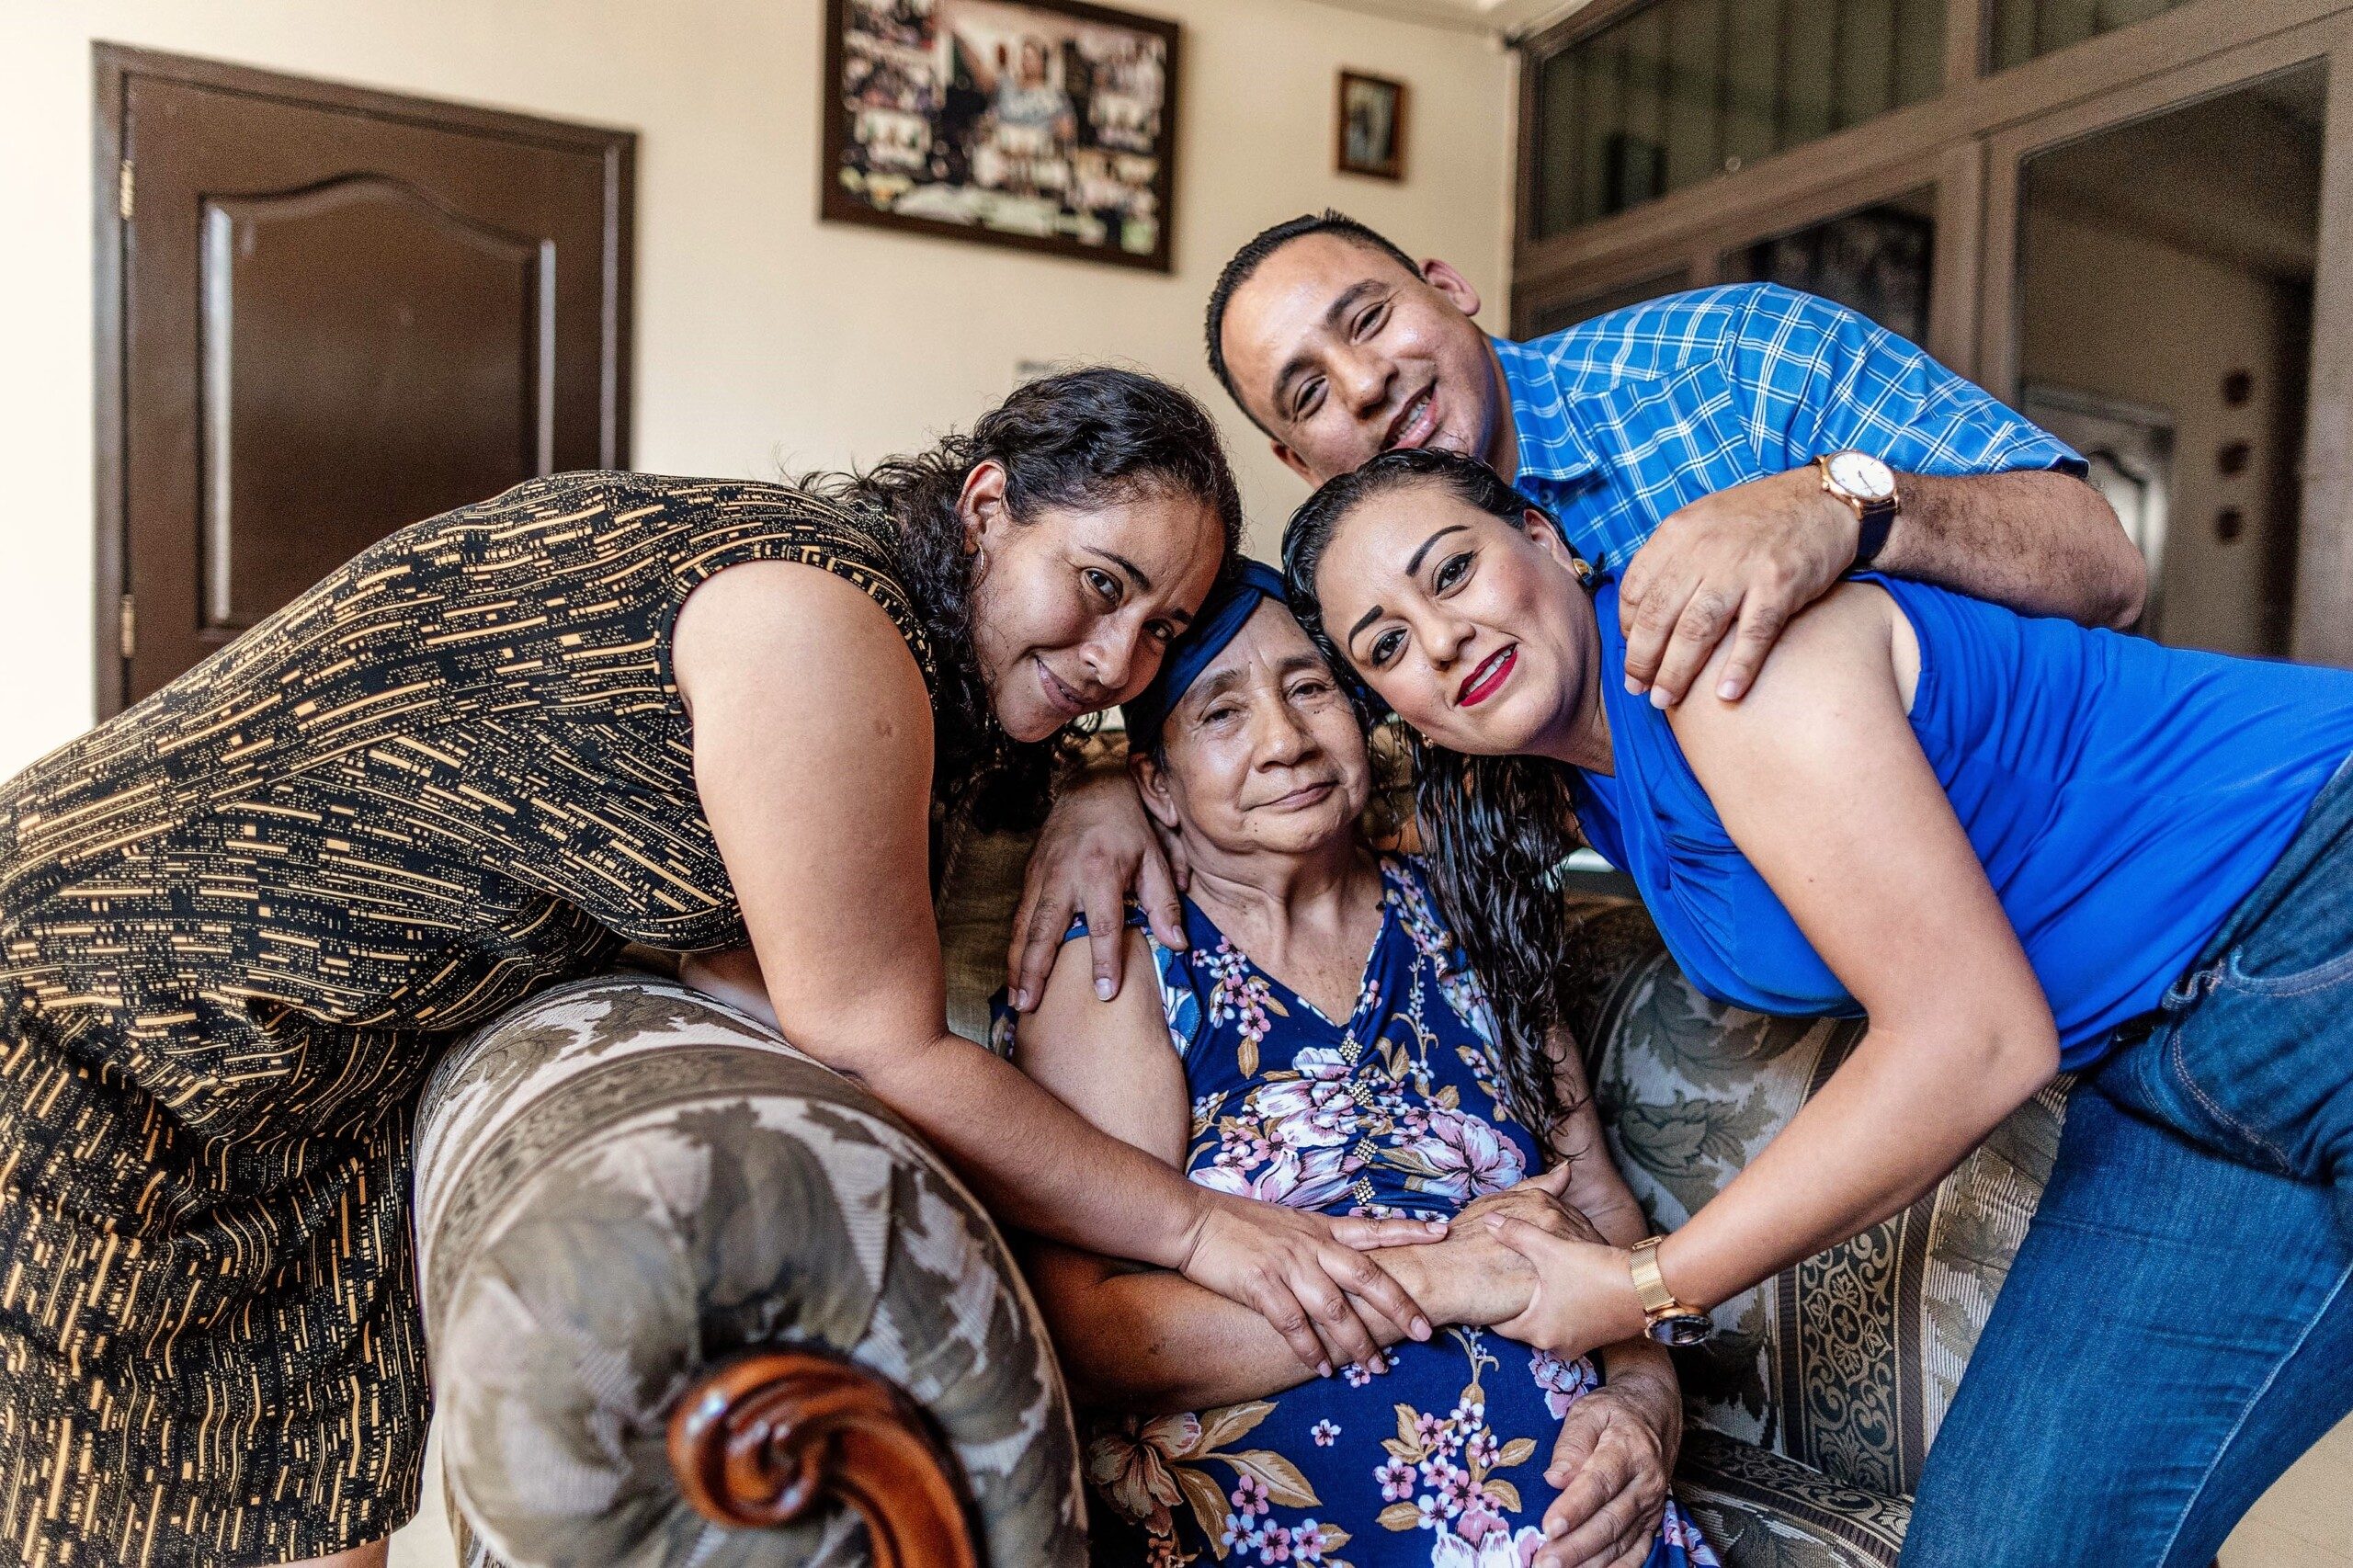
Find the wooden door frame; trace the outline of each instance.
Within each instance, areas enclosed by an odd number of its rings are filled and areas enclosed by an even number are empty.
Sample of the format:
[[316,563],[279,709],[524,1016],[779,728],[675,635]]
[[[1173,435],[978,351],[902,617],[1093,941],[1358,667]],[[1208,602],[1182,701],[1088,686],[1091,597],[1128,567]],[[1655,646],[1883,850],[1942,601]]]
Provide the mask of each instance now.
[[613,351],[603,360],[598,442],[601,466],[624,469],[629,463],[631,419],[635,132],[321,80],[97,40],[92,46],[94,97],[95,608],[93,651],[97,717],[103,721],[126,706],[128,663],[121,655],[128,551],[125,449],[128,380],[124,254],[131,230],[123,211],[127,186],[135,199],[135,167],[126,182],[123,153],[130,80],[141,76],[443,130],[465,131],[601,157],[605,176],[602,335]]
[[1985,213],[1977,380],[1993,394],[2015,404],[2019,392],[2018,254],[2023,165],[2040,153],[2234,91],[2263,78],[2318,63],[2331,73],[2323,154],[2322,186],[2295,591],[2290,619],[2290,656],[2302,661],[2353,666],[2353,444],[2344,425],[2353,417],[2353,193],[2343,188],[2353,177],[2353,13],[2347,11],[2237,46],[1995,133],[1986,140]]

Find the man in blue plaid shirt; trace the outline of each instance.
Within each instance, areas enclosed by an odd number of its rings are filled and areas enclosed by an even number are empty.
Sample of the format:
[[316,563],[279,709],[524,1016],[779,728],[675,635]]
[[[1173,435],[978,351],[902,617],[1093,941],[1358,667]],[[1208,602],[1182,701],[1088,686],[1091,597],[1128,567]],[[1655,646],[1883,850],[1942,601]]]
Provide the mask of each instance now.
[[[1472,322],[1482,301],[1461,274],[1439,259],[1418,264],[1373,231],[1331,213],[1281,223],[1253,239],[1228,264],[1209,305],[1210,365],[1287,465],[1315,485],[1392,447],[1436,446],[1479,456],[1556,515],[1572,544],[1603,571],[1620,575],[1631,679],[1665,706],[1679,699],[1728,631],[1737,638],[1723,672],[1730,698],[1743,693],[1783,624],[1849,570],[1865,563],[2028,611],[2123,627],[2139,616],[2143,564],[2076,454],[1913,346],[1832,302],[1768,285],[1728,285],[1622,309],[1524,345],[1488,337]],[[1858,560],[1858,511],[1825,491],[1817,460],[1846,450],[1875,458],[1896,476],[1901,512],[1865,560]]]

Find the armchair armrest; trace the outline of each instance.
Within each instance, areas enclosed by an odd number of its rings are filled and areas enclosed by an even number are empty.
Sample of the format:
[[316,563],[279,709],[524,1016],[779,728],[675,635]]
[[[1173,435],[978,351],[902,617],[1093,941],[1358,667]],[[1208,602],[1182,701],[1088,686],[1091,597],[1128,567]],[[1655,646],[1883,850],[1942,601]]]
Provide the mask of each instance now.
[[420,1105],[416,1146],[417,1265],[452,1520],[506,1563],[875,1562],[894,1568],[1085,1562],[1076,1442],[1051,1349],[1006,1248],[981,1207],[925,1145],[858,1085],[792,1050],[761,1024],[667,979],[615,974],[551,988],[491,1023],[443,1059]]

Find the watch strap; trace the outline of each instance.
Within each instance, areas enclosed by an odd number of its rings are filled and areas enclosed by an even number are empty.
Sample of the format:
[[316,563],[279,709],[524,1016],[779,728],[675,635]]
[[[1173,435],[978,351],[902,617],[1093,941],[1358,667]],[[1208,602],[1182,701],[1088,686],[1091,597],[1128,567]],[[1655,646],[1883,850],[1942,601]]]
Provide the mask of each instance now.
[[1663,1317],[1692,1314],[1694,1310],[1678,1301],[1665,1284],[1656,1257],[1656,1252],[1664,1238],[1653,1235],[1634,1244],[1630,1250],[1630,1269],[1638,1298],[1646,1319],[1654,1322]]
[[1885,546],[1899,511],[1898,504],[1894,499],[1857,505],[1859,522],[1858,543],[1850,570],[1860,570],[1871,566]]

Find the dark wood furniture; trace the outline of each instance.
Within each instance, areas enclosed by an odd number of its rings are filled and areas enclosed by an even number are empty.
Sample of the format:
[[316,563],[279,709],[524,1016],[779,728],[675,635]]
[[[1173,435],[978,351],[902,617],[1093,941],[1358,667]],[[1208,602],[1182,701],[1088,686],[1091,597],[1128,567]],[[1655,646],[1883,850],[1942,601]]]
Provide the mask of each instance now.
[[628,464],[633,134],[351,87],[101,43],[96,46],[97,712],[103,718],[166,683],[390,530],[551,471]]
[[706,1373],[682,1395],[669,1421],[669,1452],[683,1496],[703,1516],[724,1526],[759,1528],[790,1523],[830,1503],[848,1503],[869,1526],[874,1568],[979,1568],[959,1471],[921,1411],[894,1384],[852,1363],[803,1348],[755,1352]]

